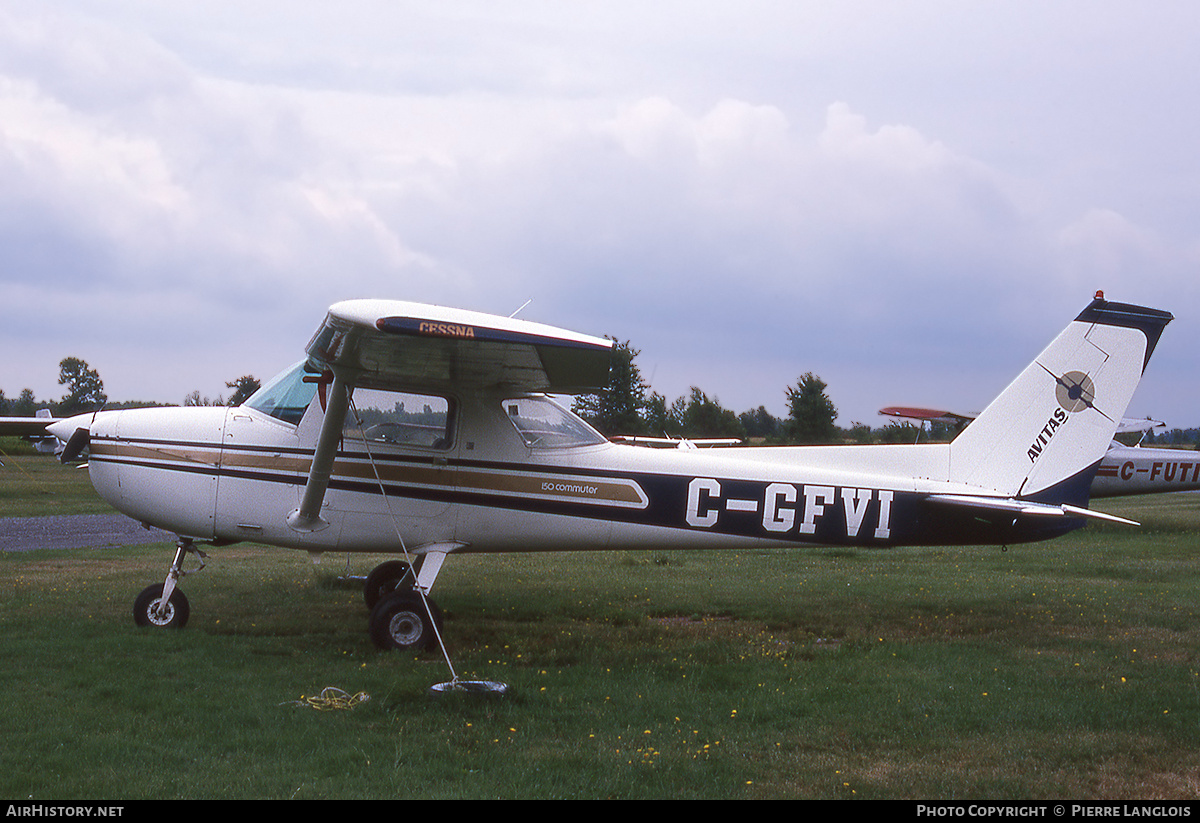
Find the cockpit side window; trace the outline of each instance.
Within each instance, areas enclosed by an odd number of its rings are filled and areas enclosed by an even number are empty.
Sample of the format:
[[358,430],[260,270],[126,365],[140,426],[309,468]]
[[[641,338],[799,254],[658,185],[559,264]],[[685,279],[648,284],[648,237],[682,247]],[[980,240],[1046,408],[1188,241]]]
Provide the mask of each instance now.
[[352,407],[346,418],[343,434],[347,443],[365,440],[370,442],[431,449],[448,449],[452,442],[453,407],[448,399],[440,396],[357,388],[352,395]]
[[304,382],[305,372],[302,361],[271,380],[245,401],[244,405],[287,423],[298,426],[317,389],[316,382]]
[[595,445],[606,442],[605,438],[581,419],[546,396],[539,395],[504,399],[503,406],[506,416],[516,429],[527,446],[534,448],[563,448]]

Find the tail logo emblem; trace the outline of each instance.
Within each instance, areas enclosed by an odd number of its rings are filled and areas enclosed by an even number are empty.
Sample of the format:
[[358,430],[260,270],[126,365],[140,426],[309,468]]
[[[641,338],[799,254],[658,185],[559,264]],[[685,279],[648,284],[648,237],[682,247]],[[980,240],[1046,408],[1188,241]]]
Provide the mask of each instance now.
[[1063,410],[1071,413],[1080,411],[1086,408],[1093,408],[1093,402],[1095,395],[1095,387],[1093,381],[1083,372],[1071,371],[1057,378],[1056,397],[1059,404]]
[[1061,408],[1054,411],[1043,428],[1027,450],[1027,455],[1031,463],[1036,462],[1053,436],[1068,419],[1068,415],[1088,408],[1095,409],[1093,402],[1095,395],[1095,384],[1085,373],[1078,371],[1068,371],[1060,377],[1055,376],[1056,386],[1056,399]]

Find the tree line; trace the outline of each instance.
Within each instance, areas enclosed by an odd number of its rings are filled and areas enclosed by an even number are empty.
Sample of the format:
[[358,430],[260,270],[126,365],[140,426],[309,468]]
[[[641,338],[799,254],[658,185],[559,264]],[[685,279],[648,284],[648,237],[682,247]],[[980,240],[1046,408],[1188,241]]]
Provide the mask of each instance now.
[[[628,342],[609,337],[615,345],[609,383],[601,392],[577,398],[572,409],[606,436],[623,435],[667,436],[674,438],[734,437],[771,445],[799,445],[845,443],[877,444],[882,443],[949,442],[960,432],[963,425],[929,421],[923,429],[909,422],[896,421],[874,428],[865,423],[854,422],[847,428],[836,425],[837,411],[827,392],[827,384],[812,372],[807,372],[784,390],[788,414],[778,418],[762,406],[736,414],[697,387],[691,387],[689,394],[668,404],[664,397],[651,389],[635,361],[640,352]],[[1174,429],[1154,433],[1121,435],[1117,438],[1130,445],[1140,440],[1143,444],[1200,448],[1200,428]]]
[[[890,430],[903,433],[896,440],[912,437],[913,427],[893,424],[880,434],[859,423],[847,431],[836,426],[837,409],[828,396],[826,384],[812,372],[806,373],[785,391],[789,414],[782,419],[773,415],[763,406],[737,414],[696,386],[691,388],[689,395],[668,403],[664,396],[652,390],[635,362],[639,352],[627,342],[615,341],[609,383],[600,393],[576,397],[573,410],[605,435],[645,435],[689,438],[733,437],[771,443],[829,443],[850,440],[873,443]],[[31,389],[24,389],[17,398],[9,399],[0,389],[0,416],[34,416],[39,409],[48,408],[59,418],[95,410],[165,405],[160,403],[135,401],[109,402],[100,374],[79,357],[65,357],[60,363],[59,384],[65,386],[65,394],[58,400],[37,399]],[[229,398],[204,396],[197,390],[186,395],[182,406],[239,405],[260,387],[261,382],[250,374],[224,384],[233,391]]]
[[[959,428],[939,422],[922,431],[910,423],[892,422],[877,428],[856,421],[848,428],[836,426],[837,408],[828,396],[827,384],[810,371],[784,390],[787,407],[786,417],[776,417],[762,405],[740,413],[725,408],[713,397],[694,385],[688,395],[668,403],[664,396],[652,390],[635,361],[640,352],[627,341],[614,341],[612,364],[608,385],[600,392],[575,398],[573,410],[606,436],[635,435],[686,438],[734,437],[767,444],[906,443],[921,440],[948,441],[956,435]],[[66,357],[60,363],[59,384],[67,387],[64,396],[58,401],[38,400],[31,389],[24,389],[17,398],[8,399],[0,388],[0,416],[34,416],[40,408],[49,408],[54,416],[63,417],[104,408],[114,409],[164,405],[159,403],[134,401],[109,403],[100,375],[80,358]],[[262,386],[258,379],[247,374],[224,384],[233,391],[228,399],[204,397],[196,390],[183,399],[184,406],[239,405]],[[1200,444],[1200,429],[1190,428],[1147,434],[1144,444],[1186,446]]]
[[[843,442],[911,442],[916,430],[908,424],[891,424],[877,431],[856,422],[849,430],[836,426],[837,409],[827,394],[827,386],[815,373],[806,373],[784,391],[789,413],[784,418],[775,417],[763,406],[737,414],[696,386],[687,395],[668,403],[664,396],[652,390],[635,362],[639,352],[630,343],[615,340],[609,383],[601,392],[575,398],[573,410],[605,435],[644,435],[680,438],[732,437],[774,444],[813,444]],[[58,418],[96,410],[159,406],[163,403],[137,401],[109,402],[100,374],[79,357],[66,357],[60,363],[59,384],[65,386],[65,394],[58,400],[37,399],[31,389],[24,389],[17,398],[7,398],[0,388],[0,416],[34,416],[39,409],[47,408]],[[260,387],[260,381],[249,374],[224,384],[233,391],[229,398],[209,398],[194,390],[183,399],[183,406],[239,405]]]
[[[635,358],[641,353],[628,342],[609,337],[614,343],[609,383],[602,391],[577,398],[572,409],[606,436],[623,435],[663,436],[688,439],[722,437],[734,437],[767,444],[798,445],[841,443],[915,442],[919,430],[910,424],[895,421],[879,428],[856,422],[846,429],[835,424],[838,412],[827,391],[828,385],[814,372],[806,372],[784,390],[787,413],[782,417],[774,416],[764,405],[739,413],[721,406],[719,400],[693,385],[688,395],[668,403],[664,396],[654,391],[642,375]],[[958,432],[946,424],[936,424],[920,437],[947,440]]]
[[[39,409],[47,408],[56,417],[64,417],[96,410],[160,406],[165,404],[155,402],[129,401],[110,403],[98,372],[80,358],[68,357],[60,361],[59,384],[65,386],[66,391],[62,398],[55,400],[37,399],[32,389],[24,388],[16,398],[8,398],[0,388],[0,416],[33,417]],[[202,397],[199,391],[193,391],[184,398],[182,405],[239,405],[261,387],[261,382],[250,374],[224,384],[234,392],[228,399]]]

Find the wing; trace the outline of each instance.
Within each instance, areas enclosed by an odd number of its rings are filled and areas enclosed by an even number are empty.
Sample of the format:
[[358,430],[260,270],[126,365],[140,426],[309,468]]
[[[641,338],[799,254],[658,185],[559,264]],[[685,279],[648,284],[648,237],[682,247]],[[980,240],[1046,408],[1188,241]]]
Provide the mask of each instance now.
[[339,372],[355,385],[377,388],[408,386],[438,389],[463,388],[572,394],[593,392],[607,385],[612,342],[536,323],[463,310],[407,302],[378,300],[355,300],[334,304],[306,349],[311,367]]
[[658,437],[634,435],[617,435],[610,438],[612,441],[627,444],[652,448],[666,448],[683,450],[741,445],[743,441],[738,438],[682,438]]
[[926,422],[960,423],[972,421],[976,415],[965,414],[948,411],[915,407],[886,407],[879,410],[879,414],[889,416],[904,418]]
[[530,322],[450,308],[396,301],[356,300],[331,305],[324,322],[306,348],[310,368],[332,376],[327,405],[300,507],[288,517],[289,526],[300,532],[320,530],[329,525],[319,514],[329,481],[352,388],[415,388],[452,391],[456,389],[571,394],[597,391],[607,385],[612,342]]
[[1165,428],[1165,423],[1148,418],[1140,419],[1123,418],[1117,428],[1117,433],[1140,432],[1146,432],[1161,427]]
[[0,437],[5,436],[20,437],[30,441],[38,452],[45,453],[60,452],[62,448],[59,441],[47,430],[50,425],[60,421],[52,416],[50,410],[44,408],[38,410],[35,417],[0,417]]
[[[878,411],[882,415],[897,417],[928,422],[958,423],[972,421],[976,415],[971,415],[933,409],[914,407],[886,407]],[[1147,418],[1143,419],[1123,418],[1117,428],[1117,433],[1148,431],[1153,428],[1165,427],[1165,423]]]
[[48,436],[46,430],[47,426],[55,422],[55,418],[45,417],[0,417],[0,436],[33,437],[43,437]]

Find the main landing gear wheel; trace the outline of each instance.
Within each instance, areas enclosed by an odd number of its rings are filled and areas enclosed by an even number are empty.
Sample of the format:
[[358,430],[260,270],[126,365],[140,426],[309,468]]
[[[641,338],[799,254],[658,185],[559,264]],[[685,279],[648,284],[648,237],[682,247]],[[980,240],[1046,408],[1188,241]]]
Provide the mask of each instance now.
[[389,595],[381,600],[372,610],[369,620],[369,633],[374,644],[382,650],[426,650],[435,646],[442,627],[442,618],[440,610],[433,601],[422,597],[417,591],[408,591]]
[[367,576],[364,586],[364,600],[368,609],[373,609],[382,599],[400,590],[408,577],[406,588],[410,588],[414,581],[409,564],[398,560],[384,562],[379,565]]
[[183,628],[187,623],[190,613],[190,607],[186,596],[178,589],[174,590],[164,605],[162,596],[163,584],[155,584],[144,589],[135,600],[133,610],[134,622],[140,627]]

